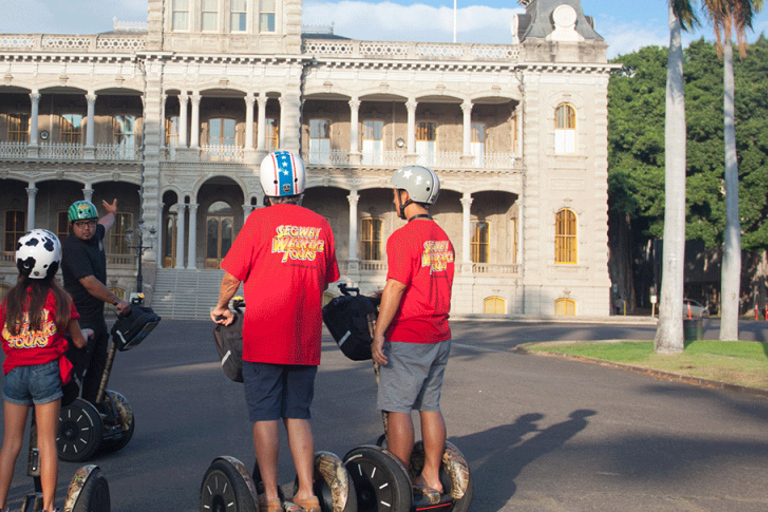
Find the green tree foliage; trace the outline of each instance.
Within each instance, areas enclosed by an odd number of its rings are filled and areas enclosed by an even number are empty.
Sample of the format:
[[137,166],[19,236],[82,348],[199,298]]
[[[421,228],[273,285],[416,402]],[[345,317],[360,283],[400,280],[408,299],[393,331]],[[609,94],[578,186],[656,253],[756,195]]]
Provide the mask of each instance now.
[[[648,239],[661,237],[663,230],[664,196],[664,129],[666,48],[647,47],[614,59],[624,67],[612,76],[609,87],[609,208],[616,213],[627,214],[632,220],[632,235],[635,245],[643,246]],[[686,239],[702,239],[708,248],[722,246],[725,223],[722,60],[718,60],[715,44],[702,40],[691,42],[685,53],[685,80],[687,139],[687,207]],[[754,252],[768,249],[768,109],[768,95],[764,89],[768,79],[768,41],[761,36],[751,47],[745,59],[735,59],[736,109],[736,135],[739,164],[739,190],[743,250]]]

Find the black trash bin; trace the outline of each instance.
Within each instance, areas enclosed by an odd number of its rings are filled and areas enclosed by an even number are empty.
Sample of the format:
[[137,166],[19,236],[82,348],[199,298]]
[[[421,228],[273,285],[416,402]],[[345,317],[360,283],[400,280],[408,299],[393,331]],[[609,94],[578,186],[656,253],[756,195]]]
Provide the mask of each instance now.
[[684,341],[697,341],[703,339],[703,320],[700,318],[695,318],[693,319],[683,319]]

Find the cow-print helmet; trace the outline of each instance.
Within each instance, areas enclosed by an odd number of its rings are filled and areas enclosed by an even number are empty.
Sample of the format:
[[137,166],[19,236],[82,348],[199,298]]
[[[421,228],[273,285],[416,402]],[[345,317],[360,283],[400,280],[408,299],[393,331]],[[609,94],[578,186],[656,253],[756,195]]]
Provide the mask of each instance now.
[[42,229],[33,229],[25,234],[19,239],[16,252],[16,262],[19,273],[31,279],[47,279],[52,277],[57,273],[61,258],[61,247],[59,239],[52,232]]

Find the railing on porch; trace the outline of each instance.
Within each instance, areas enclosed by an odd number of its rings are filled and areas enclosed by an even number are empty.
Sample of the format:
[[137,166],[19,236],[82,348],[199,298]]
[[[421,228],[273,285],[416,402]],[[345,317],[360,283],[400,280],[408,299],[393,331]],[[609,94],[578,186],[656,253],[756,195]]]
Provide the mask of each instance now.
[[27,148],[28,144],[23,142],[0,142],[0,158],[25,158],[27,155]]
[[[90,147],[77,143],[66,143],[44,142],[37,147],[35,152],[30,156],[29,148],[36,148],[25,142],[0,142],[0,158],[27,158],[31,156],[43,159],[74,160],[82,160],[88,158],[94,158],[98,160],[128,160],[135,161],[141,159],[141,147],[107,144],[101,144]],[[90,148],[92,156],[87,155]]]
[[200,147],[200,160],[205,161],[230,162],[241,162],[245,160],[245,149],[241,147],[230,146],[226,145],[209,145]]
[[107,254],[107,267],[126,267],[133,268],[137,267],[137,259],[136,255],[132,254]]
[[[500,264],[472,263],[472,269],[474,274],[492,275],[513,275],[520,274],[521,264]],[[383,273],[387,271],[388,267],[387,263],[384,261],[360,260],[357,265],[360,273]],[[338,263],[341,272],[347,272],[349,269],[349,260],[340,260]],[[459,271],[459,265],[457,262],[456,267],[458,273]]]

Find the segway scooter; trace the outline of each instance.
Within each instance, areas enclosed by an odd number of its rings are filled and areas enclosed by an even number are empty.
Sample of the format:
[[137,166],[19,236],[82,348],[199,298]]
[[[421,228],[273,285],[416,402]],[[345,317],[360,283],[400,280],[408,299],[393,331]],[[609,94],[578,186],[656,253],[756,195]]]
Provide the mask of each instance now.
[[[199,512],[258,512],[258,496],[265,491],[256,460],[251,474],[240,460],[229,456],[222,456],[214,459],[205,473],[200,490]],[[322,512],[357,512],[357,502],[352,480],[340,458],[332,453],[318,450],[314,455],[313,491],[318,498]],[[228,326],[218,324],[214,332],[214,339],[221,364],[226,376],[236,382],[242,382],[242,309],[246,305],[241,297],[235,297],[232,302],[236,317],[235,321]],[[285,498],[279,485],[278,490],[286,512],[300,512],[301,508]],[[294,494],[298,489],[298,475],[294,481]]]
[[[108,482],[98,466],[94,465],[87,465],[78,469],[70,483],[63,512],[110,512],[111,505]],[[26,496],[21,512],[43,512],[43,499],[40,469],[40,460],[37,439],[37,428],[33,409],[30,429],[27,474],[33,478],[34,492]]]
[[133,436],[135,425],[133,412],[127,399],[120,393],[106,389],[117,351],[126,351],[138,346],[159,323],[161,319],[152,309],[143,305],[143,294],[139,294],[131,303],[131,311],[126,315],[119,315],[110,332],[112,340],[95,404],[78,397],[69,405],[61,408],[60,421],[57,439],[57,450],[59,459],[70,462],[80,462],[88,460],[100,450],[111,452],[118,451],[126,446]]
[[[359,512],[412,512],[430,510],[445,512],[468,512],[472,498],[473,486],[468,464],[458,448],[447,440],[443,456],[440,477],[443,488],[443,494],[413,487],[411,481],[420,474],[424,464],[424,449],[421,440],[414,445],[409,467],[405,468],[401,462],[385,448],[386,434],[382,434],[375,445],[364,445],[353,449],[344,456],[344,463],[354,483]],[[342,295],[324,307],[323,314],[326,325],[345,355],[354,360],[371,359],[370,346],[373,340],[376,313],[375,308],[380,302],[380,298],[360,296],[359,288],[348,287],[345,283],[339,283]],[[382,412],[385,433],[387,429],[387,412]],[[374,363],[375,378],[378,384],[378,365]],[[375,309],[371,313],[371,303]]]

